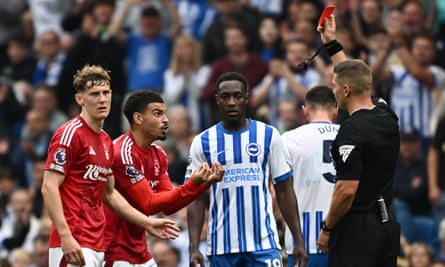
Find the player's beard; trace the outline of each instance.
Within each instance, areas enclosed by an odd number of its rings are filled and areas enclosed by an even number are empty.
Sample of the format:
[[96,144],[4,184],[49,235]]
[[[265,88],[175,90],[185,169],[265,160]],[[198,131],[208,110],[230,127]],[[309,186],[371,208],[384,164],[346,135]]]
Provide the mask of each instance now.
[[163,141],[165,141],[167,138],[167,134],[163,134],[163,135],[158,136],[158,140]]

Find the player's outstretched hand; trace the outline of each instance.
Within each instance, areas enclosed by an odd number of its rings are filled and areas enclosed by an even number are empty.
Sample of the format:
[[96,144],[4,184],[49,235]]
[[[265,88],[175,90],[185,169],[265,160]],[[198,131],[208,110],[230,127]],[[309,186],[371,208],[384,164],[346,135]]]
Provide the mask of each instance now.
[[146,228],[145,230],[152,235],[158,238],[163,239],[174,239],[178,237],[180,229],[176,226],[175,225],[175,221],[169,219],[155,218],[148,218],[150,223],[149,224]]
[[218,162],[214,162],[211,169],[211,173],[208,178],[209,179],[205,182],[208,186],[209,185],[213,183],[219,182],[223,179],[224,173],[224,169],[220,163]]
[[325,44],[336,39],[336,26],[335,19],[334,15],[329,16],[331,17],[325,19],[323,24],[318,26],[317,29],[318,32],[320,32],[320,36],[323,43]]
[[190,261],[190,267],[195,267],[199,266],[201,267],[205,267],[204,262],[204,258],[202,254],[199,250],[200,249],[195,248],[195,249],[190,248],[190,257],[189,255]]
[[197,168],[195,170],[192,174],[190,178],[198,184],[204,184],[209,185],[213,183],[218,182],[222,180],[224,174],[224,170],[221,164],[218,162],[213,163],[213,166],[210,168],[207,162],[205,162],[202,164]]
[[191,179],[198,184],[202,184],[206,182],[211,174],[212,170],[209,166],[207,162],[202,163],[199,167],[195,169],[190,178]]

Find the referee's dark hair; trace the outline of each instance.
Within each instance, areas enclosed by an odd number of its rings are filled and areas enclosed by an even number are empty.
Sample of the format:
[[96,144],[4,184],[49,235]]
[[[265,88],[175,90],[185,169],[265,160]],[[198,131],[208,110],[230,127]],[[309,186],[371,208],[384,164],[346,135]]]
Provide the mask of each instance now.
[[337,104],[334,93],[333,93],[332,89],[326,86],[315,86],[308,91],[305,98],[305,105],[309,107],[316,108],[330,109],[335,107],[338,105]]
[[218,77],[217,81],[216,82],[216,91],[217,95],[220,89],[220,84],[225,81],[231,81],[235,80],[240,82],[243,84],[243,88],[242,88],[246,94],[248,91],[248,84],[246,79],[240,74],[236,72],[227,72]]
[[157,92],[149,90],[141,90],[133,93],[129,96],[124,105],[123,110],[124,114],[128,121],[131,127],[133,120],[133,114],[136,112],[143,113],[146,109],[148,104],[153,103],[164,103],[164,101],[160,94]]

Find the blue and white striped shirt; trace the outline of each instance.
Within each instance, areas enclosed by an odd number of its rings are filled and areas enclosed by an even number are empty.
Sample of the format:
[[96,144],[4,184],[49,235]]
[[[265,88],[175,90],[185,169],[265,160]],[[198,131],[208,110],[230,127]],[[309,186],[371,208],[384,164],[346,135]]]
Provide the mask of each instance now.
[[226,170],[222,181],[212,185],[210,191],[209,228],[207,238],[207,255],[216,255],[245,252],[259,251],[273,248],[280,249],[275,219],[273,213],[271,195],[269,189],[269,176],[273,183],[279,183],[292,177],[292,173],[285,156],[283,143],[279,132],[273,127],[258,121],[250,120],[249,126],[239,131],[233,132],[224,129],[220,122],[196,136],[192,143],[190,151],[190,164],[187,169],[186,180],[190,178],[191,172],[206,160],[210,165],[216,161],[220,162]]
[[394,84],[391,96],[391,107],[399,118],[399,125],[402,132],[412,132],[414,129],[418,130],[423,138],[429,138],[430,134],[429,129],[430,121],[434,107],[434,96],[435,90],[443,90],[445,87],[445,71],[441,68],[437,66],[429,66],[429,71],[434,75],[435,83],[433,87],[429,87],[419,81],[410,74],[404,67],[396,66],[391,66],[391,72],[394,77]]

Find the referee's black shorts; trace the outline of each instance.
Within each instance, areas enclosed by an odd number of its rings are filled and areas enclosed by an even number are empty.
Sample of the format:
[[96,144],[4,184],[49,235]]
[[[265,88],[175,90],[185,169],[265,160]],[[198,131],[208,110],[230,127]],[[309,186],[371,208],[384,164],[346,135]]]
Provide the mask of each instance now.
[[329,245],[328,266],[331,267],[397,267],[397,259],[400,249],[400,227],[391,208],[389,214],[390,220],[386,223],[381,223],[377,211],[373,210],[369,212],[359,213],[348,213],[333,230],[330,235]]

